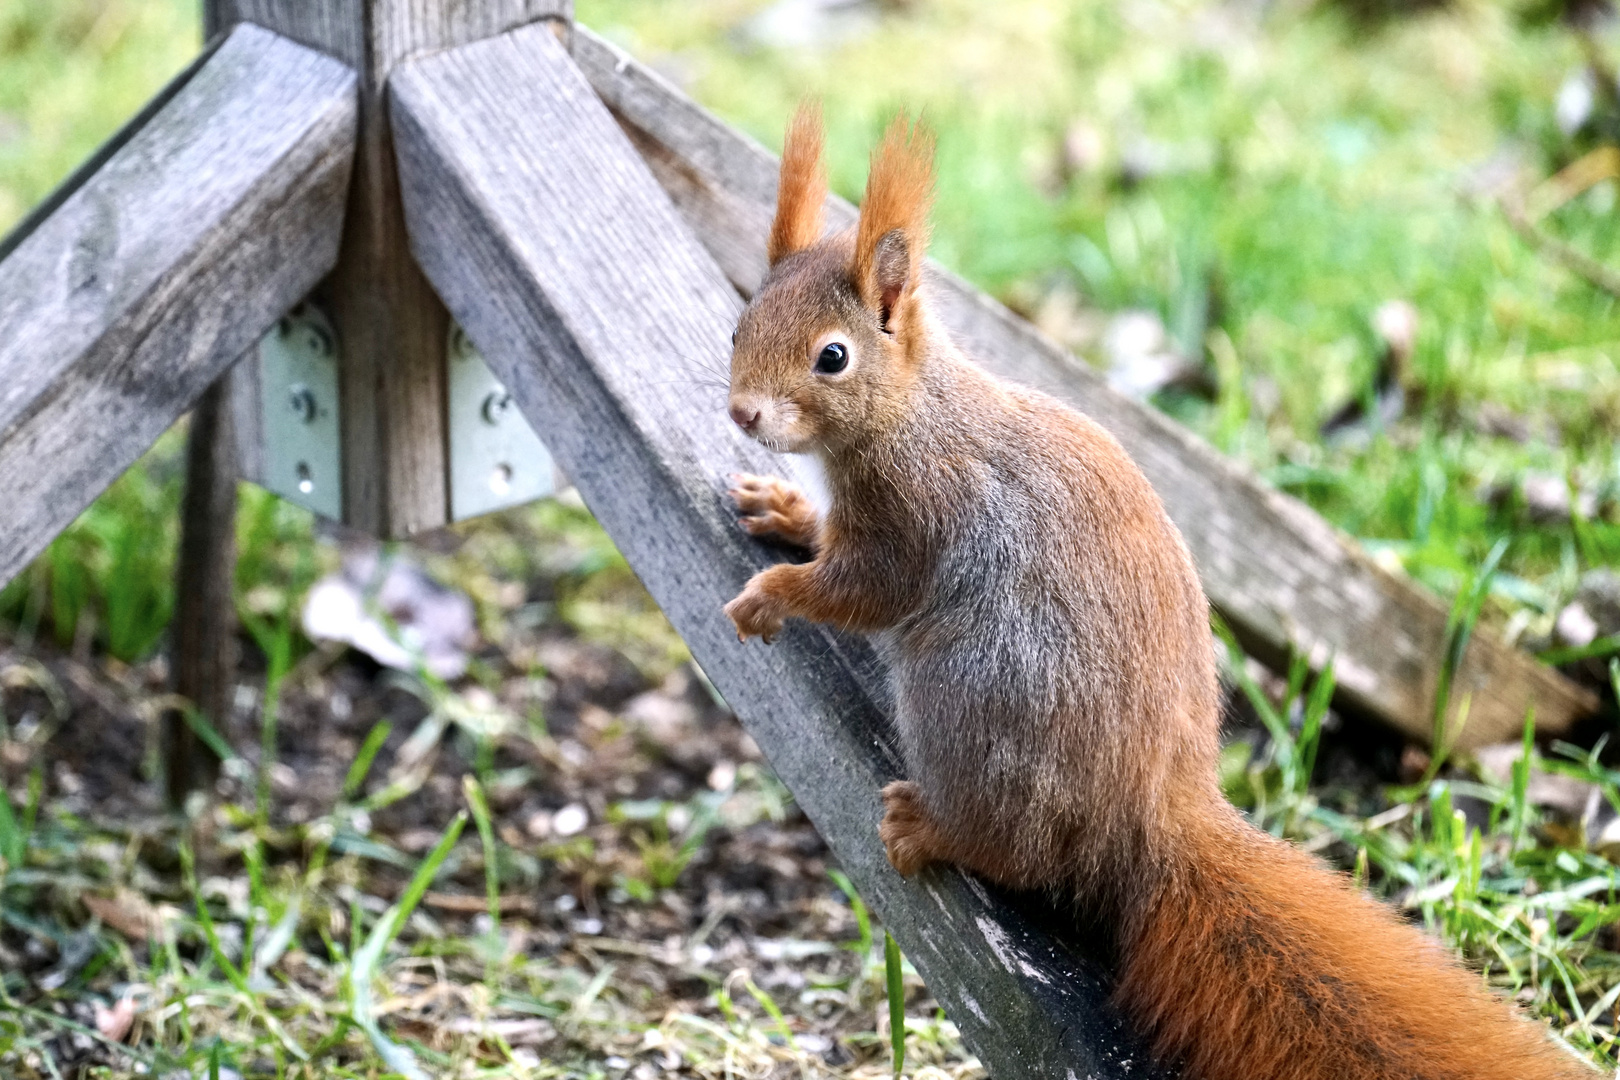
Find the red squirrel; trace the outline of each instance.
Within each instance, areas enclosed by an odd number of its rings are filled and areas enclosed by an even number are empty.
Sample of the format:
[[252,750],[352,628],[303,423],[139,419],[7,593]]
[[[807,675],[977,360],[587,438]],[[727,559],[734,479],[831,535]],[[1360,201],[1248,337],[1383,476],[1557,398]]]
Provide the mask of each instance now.
[[790,124],[781,165],[778,205],[768,242],[769,274],[740,317],[731,364],[729,414],[746,433],[773,451],[814,456],[824,469],[832,503],[822,514],[799,488],[775,477],[735,476],[731,493],[746,531],[808,548],[814,559],[762,570],[725,609],[740,637],[771,639],[791,616],[870,634],[889,669],[897,736],[908,778],[885,786],[880,838],[901,875],[947,863],[1009,887],[1069,897],[1112,939],[1119,966],[1114,1000],[1146,1036],[1155,1058],[1191,1080],[1544,1080],[1595,1075],[1482,985],[1437,942],[1303,852],[1254,828],[1222,795],[1216,775],[1220,697],[1206,601],[1189,552],[1150,485],[1116,440],[1095,423],[1048,396],[996,379],[966,359],[930,311],[922,272],[933,183],[932,135],[898,117],[874,154],[857,226],[824,238],[820,113],[807,105]]

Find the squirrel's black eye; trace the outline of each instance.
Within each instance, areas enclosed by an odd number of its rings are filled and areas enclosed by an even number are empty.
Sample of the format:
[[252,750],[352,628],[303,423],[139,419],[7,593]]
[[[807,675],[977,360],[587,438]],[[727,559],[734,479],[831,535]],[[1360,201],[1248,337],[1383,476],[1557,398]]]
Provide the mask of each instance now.
[[817,373],[834,374],[844,370],[848,363],[848,356],[847,349],[843,344],[836,342],[828,343],[821,351],[814,366]]

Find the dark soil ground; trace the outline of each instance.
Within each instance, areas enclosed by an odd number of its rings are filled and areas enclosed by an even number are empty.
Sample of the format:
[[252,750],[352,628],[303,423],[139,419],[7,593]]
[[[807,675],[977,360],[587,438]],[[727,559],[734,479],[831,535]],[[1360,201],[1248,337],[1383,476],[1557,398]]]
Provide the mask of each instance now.
[[[220,1035],[243,1075],[277,1075],[278,1052],[254,1006],[202,999],[231,988],[200,929],[178,846],[195,851],[195,877],[228,958],[244,969],[244,938],[263,943],[293,897],[302,905],[291,940],[257,975],[270,990],[259,1003],[306,1050],[318,1045],[323,1064],[307,1075],[371,1075],[366,1037],[341,1022],[356,919],[366,925],[401,895],[413,869],[468,802],[463,778],[477,776],[488,799],[499,874],[499,928],[488,915],[484,850],[469,827],[403,931],[382,978],[383,1026],[443,1075],[503,1062],[518,1075],[875,1075],[889,1068],[880,938],[874,946],[864,910],[838,884],[826,846],[764,763],[752,741],[664,628],[647,634],[650,604],[621,566],[540,574],[513,590],[475,581],[470,591],[496,594],[497,629],[475,648],[469,674],[448,685],[391,670],[340,646],[309,648],[280,685],[274,760],[260,761],[265,661],[244,635],[242,679],[227,736],[242,756],[226,763],[211,799],[196,795],[184,816],[164,809],[156,780],[158,718],[168,704],[163,657],[128,666],[88,649],[0,636],[3,778],[19,807],[42,780],[32,852],[6,883],[0,935],[4,988],[30,1030],[0,1061],[4,1077],[117,1075],[150,1069],[101,1037],[121,1000],[133,1003],[133,1023],[115,1041],[157,1049]],[[906,1010],[915,1023],[913,1064],[958,1077],[979,1072],[913,975]],[[452,536],[423,556],[450,579],[488,573],[468,544]],[[385,721],[390,729],[363,782],[344,789],[369,734]],[[638,661],[601,639],[634,632]],[[268,795],[266,825],[253,823],[261,775]],[[192,998],[188,1033],[175,1015],[186,990]]]

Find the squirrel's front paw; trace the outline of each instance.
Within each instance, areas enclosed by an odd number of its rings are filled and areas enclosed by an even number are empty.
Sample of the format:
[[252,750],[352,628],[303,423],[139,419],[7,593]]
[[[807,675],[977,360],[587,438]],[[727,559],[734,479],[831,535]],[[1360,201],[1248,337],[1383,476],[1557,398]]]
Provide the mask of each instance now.
[[727,492],[741,513],[739,521],[743,528],[753,536],[763,538],[774,537],[805,548],[814,548],[818,529],[818,516],[812,503],[799,487],[777,477],[748,474],[735,474],[730,477],[732,487]]
[[752,636],[759,636],[766,644],[770,643],[783,627],[785,616],[781,604],[761,587],[757,576],[748,583],[743,592],[725,606],[724,612],[735,623],[739,641],[745,641]]

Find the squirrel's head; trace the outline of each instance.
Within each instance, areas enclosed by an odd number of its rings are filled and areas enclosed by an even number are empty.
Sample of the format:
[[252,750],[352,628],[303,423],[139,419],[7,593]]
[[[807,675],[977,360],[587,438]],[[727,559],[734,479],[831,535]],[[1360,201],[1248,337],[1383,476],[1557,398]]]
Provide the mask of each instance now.
[[822,131],[818,110],[805,104],[790,124],[782,160],[778,204],[768,243],[769,274],[739,320],[731,365],[729,413],[744,431],[771,449],[788,452],[831,452],[858,445],[898,417],[925,351],[925,318],[918,295],[933,182],[932,135],[898,116],[875,151],[857,226],[833,237],[822,238],[826,182],[821,159]]

